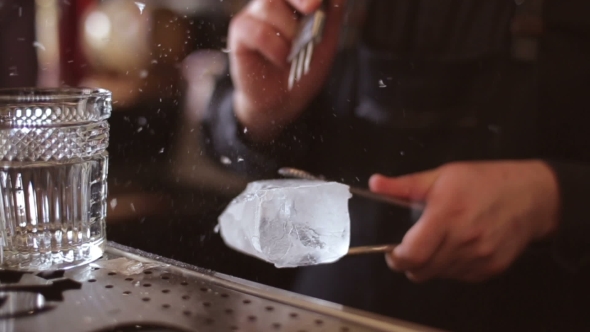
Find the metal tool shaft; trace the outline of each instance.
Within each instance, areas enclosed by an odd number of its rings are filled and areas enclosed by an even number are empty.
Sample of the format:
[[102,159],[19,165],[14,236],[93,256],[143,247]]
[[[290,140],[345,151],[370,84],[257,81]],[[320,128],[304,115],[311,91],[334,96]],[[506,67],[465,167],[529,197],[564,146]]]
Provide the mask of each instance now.
[[[372,200],[390,204],[415,210],[423,210],[424,208],[423,204],[418,202],[386,196],[374,193],[368,190],[356,187],[349,186],[350,190],[352,194]],[[307,172],[298,169],[292,168],[282,168],[277,172],[281,175],[286,177],[312,180],[327,181],[320,177],[315,176]]]
[[347,254],[348,256],[355,255],[363,254],[380,253],[388,253],[394,250],[396,246],[397,245],[375,245],[371,246],[363,246],[353,247],[349,248],[349,250]]

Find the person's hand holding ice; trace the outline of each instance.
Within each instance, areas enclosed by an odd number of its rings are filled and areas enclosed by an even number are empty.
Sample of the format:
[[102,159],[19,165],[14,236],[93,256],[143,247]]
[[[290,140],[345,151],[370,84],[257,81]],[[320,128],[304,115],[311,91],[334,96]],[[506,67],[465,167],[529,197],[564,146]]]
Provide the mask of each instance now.
[[376,193],[425,202],[426,207],[420,219],[406,234],[401,244],[386,256],[389,266],[393,269],[404,273],[412,280],[420,282],[435,278],[447,278],[471,282],[481,281],[502,273],[508,268],[530,243],[548,238],[558,227],[559,194],[557,181],[550,167],[541,161],[528,161],[512,162],[493,162],[452,163],[430,171],[394,178],[375,175],[370,179],[370,188]]

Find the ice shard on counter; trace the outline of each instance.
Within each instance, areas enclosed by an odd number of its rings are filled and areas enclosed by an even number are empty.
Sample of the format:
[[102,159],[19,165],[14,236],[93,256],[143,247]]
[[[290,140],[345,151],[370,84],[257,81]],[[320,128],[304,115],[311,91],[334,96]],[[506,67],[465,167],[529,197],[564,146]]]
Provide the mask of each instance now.
[[348,201],[351,196],[348,186],[333,182],[298,180],[264,180],[250,183],[244,191],[231,202],[219,218],[219,223],[221,235],[226,245],[234,249],[272,263],[278,268],[303,266],[330,263],[338,260],[347,253],[350,243],[350,219],[348,209]]

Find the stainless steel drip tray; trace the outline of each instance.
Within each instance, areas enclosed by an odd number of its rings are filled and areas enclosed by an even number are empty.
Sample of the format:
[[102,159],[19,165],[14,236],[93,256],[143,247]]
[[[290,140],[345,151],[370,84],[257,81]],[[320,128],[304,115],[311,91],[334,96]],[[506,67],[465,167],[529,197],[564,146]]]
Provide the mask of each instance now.
[[[326,331],[435,331],[425,327],[374,315],[209,271],[152,255],[110,242],[105,256],[95,264],[76,268],[60,273],[45,275],[24,274],[17,283],[0,285],[0,313],[13,311],[21,314],[12,316],[0,316],[0,332],[28,331],[70,331],[83,332],[146,331],[158,332],[185,331],[281,331],[305,332]],[[42,296],[23,296],[22,290],[27,287],[36,288]],[[107,266],[122,261],[136,264],[133,266]],[[13,299],[2,301],[2,294]],[[50,289],[53,285],[60,289]]]

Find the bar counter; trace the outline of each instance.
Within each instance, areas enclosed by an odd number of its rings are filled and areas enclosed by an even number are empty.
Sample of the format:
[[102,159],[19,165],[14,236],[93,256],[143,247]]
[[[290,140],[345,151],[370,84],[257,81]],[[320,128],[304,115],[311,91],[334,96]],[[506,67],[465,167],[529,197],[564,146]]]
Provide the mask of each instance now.
[[94,263],[64,271],[49,273],[3,273],[0,288],[0,332],[30,331],[99,332],[149,331],[154,332],[198,331],[287,331],[300,332],[333,331],[338,332],[433,331],[437,330],[356,310],[185,264],[114,243],[109,242],[104,256]]

